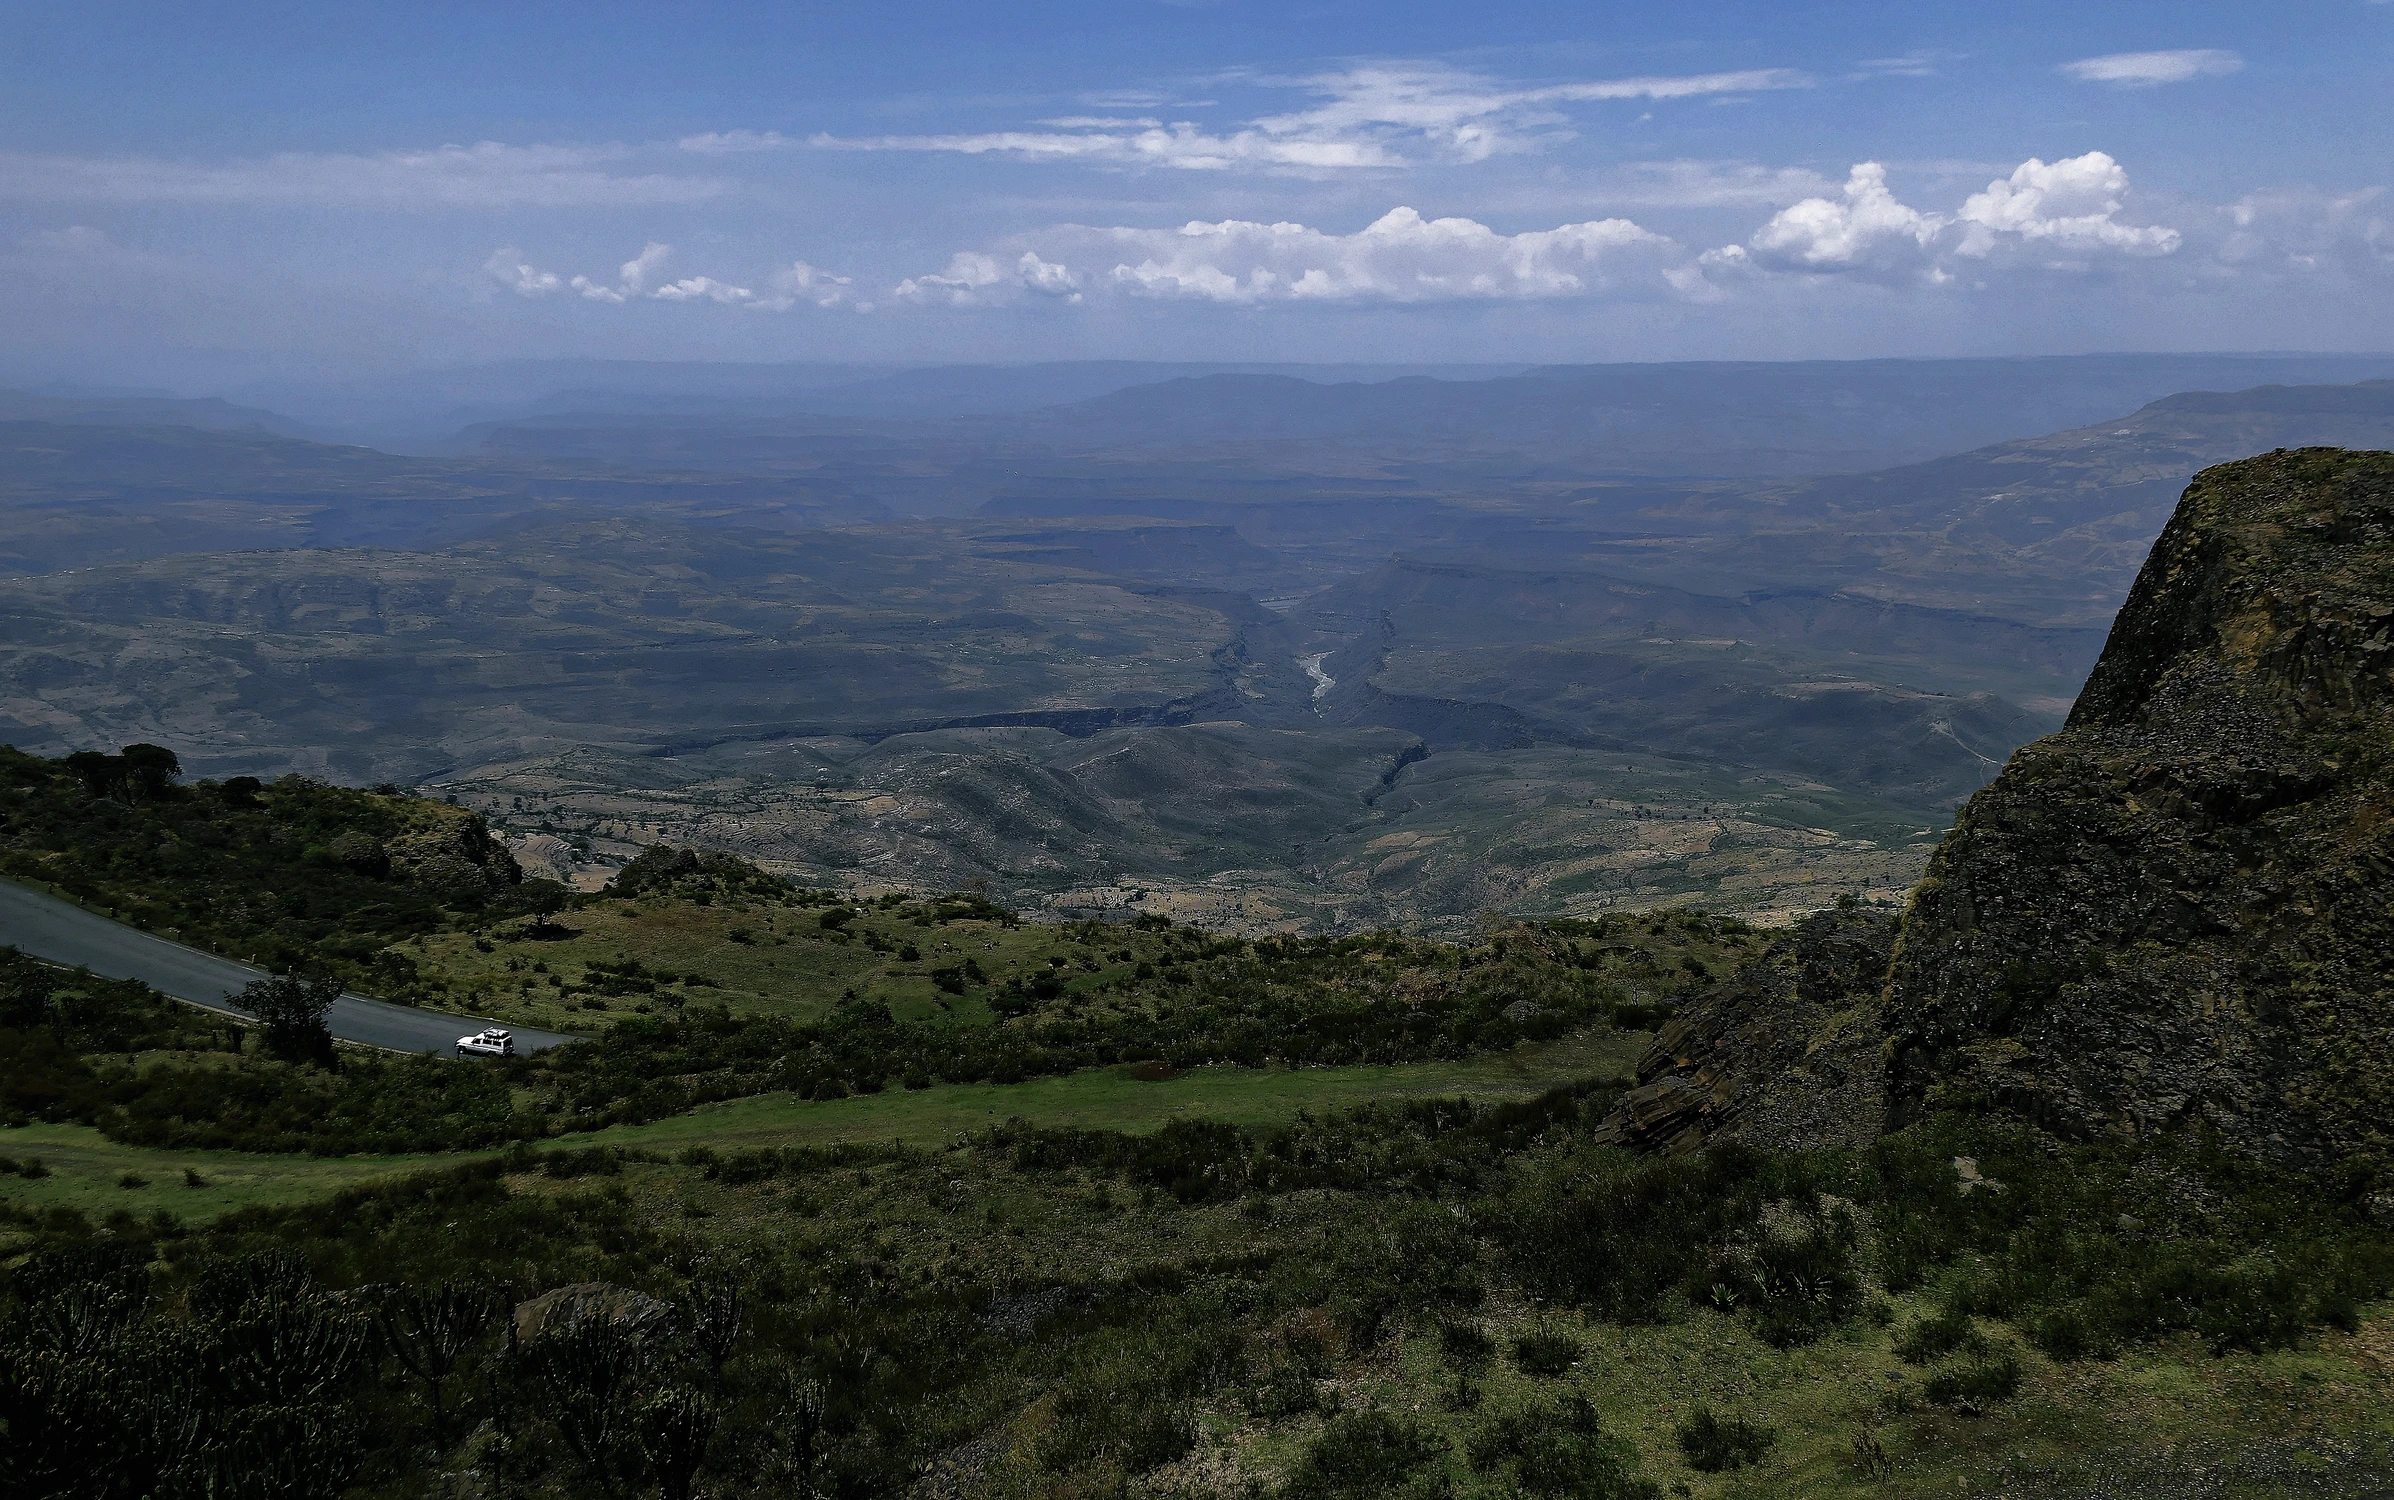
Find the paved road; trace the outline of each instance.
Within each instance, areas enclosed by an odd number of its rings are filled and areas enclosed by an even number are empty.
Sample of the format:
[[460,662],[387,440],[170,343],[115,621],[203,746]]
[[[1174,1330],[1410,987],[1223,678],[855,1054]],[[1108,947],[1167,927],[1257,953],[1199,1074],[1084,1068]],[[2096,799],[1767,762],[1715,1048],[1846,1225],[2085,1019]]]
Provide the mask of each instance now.
[[[205,953],[104,918],[73,904],[0,880],[0,943],[53,963],[84,967],[105,977],[139,979],[171,997],[246,1016],[229,998],[265,973],[251,966]],[[335,1038],[401,1051],[452,1054],[456,1038],[495,1023],[485,1019],[421,1010],[344,993],[333,1005],[326,1021]],[[512,1027],[518,1052],[540,1051],[573,1039],[567,1036]]]

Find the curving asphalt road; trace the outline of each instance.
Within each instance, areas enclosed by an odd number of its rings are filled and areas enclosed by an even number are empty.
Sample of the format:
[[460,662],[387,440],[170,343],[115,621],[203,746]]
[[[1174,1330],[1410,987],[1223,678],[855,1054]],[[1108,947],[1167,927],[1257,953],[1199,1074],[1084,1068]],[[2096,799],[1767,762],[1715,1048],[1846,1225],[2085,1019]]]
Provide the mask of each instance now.
[[[248,965],[202,952],[113,921],[56,898],[0,880],[0,943],[53,963],[86,968],[105,977],[141,980],[163,993],[193,1004],[247,1017],[229,998],[265,972]],[[486,1019],[421,1010],[346,993],[334,1002],[326,1021],[335,1038],[402,1052],[452,1055],[457,1038],[496,1023]],[[540,1051],[575,1039],[570,1036],[511,1027],[519,1054]]]

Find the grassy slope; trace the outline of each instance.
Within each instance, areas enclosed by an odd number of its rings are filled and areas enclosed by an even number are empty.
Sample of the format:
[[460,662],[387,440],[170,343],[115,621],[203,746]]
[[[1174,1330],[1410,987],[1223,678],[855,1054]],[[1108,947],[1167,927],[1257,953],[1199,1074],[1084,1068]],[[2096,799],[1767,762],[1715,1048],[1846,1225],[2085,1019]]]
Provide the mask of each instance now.
[[1253,1129],[1278,1124],[1306,1111],[1320,1113],[1370,1102],[1426,1097],[1521,1098],[1585,1077],[1625,1078],[1648,1037],[1640,1032],[1576,1037],[1459,1062],[1296,1069],[1203,1068],[1160,1082],[1141,1081],[1129,1068],[1100,1069],[1009,1085],[979,1084],[900,1090],[836,1101],[802,1101],[785,1094],[732,1101],[640,1126],[615,1127],[568,1141],[646,1147],[812,1145],[841,1141],[898,1141],[923,1146],[1020,1117],[1044,1126],[1147,1133],[1175,1118],[1218,1120]]
[[[37,1123],[0,1130],[0,1154],[21,1162],[37,1159],[49,1172],[45,1177],[0,1176],[0,1199],[39,1208],[68,1207],[99,1218],[122,1208],[144,1217],[161,1210],[178,1218],[202,1220],[250,1206],[303,1202],[357,1183],[462,1158],[414,1156],[324,1158],[304,1155],[143,1148],[108,1140],[93,1126]],[[185,1185],[185,1169],[198,1172],[207,1185],[197,1188]],[[130,1188],[119,1185],[127,1172],[146,1180],[146,1186]]]
[[[828,1101],[803,1101],[782,1093],[734,1101],[644,1125],[559,1138],[553,1149],[610,1146],[671,1151],[693,1146],[819,1145],[845,1141],[933,1144],[1016,1117],[1055,1127],[1148,1132],[1177,1117],[1219,1119],[1252,1128],[1371,1101],[1430,1096],[1524,1097],[1581,1077],[1624,1077],[1647,1037],[1638,1032],[1575,1037],[1463,1062],[1296,1070],[1204,1068],[1161,1082],[1142,1082],[1123,1069],[1102,1069],[1008,1085],[946,1085]],[[490,1154],[333,1157],[144,1148],[110,1141],[89,1125],[36,1124],[0,1131],[0,1156],[42,1161],[48,1177],[0,1176],[0,1200],[103,1216],[118,1209],[202,1220],[243,1207],[308,1201],[363,1181]],[[208,1187],[186,1187],[185,1169],[199,1171]],[[126,1172],[147,1180],[141,1188],[119,1186]]]
[[[725,1003],[737,1015],[783,1015],[804,1021],[826,1013],[845,989],[886,1002],[900,1019],[929,1019],[942,1013],[980,1022],[991,1018],[981,1002],[942,995],[927,976],[930,969],[972,956],[993,979],[1030,972],[1061,946],[1053,927],[1006,928],[994,922],[962,921],[927,930],[877,912],[856,920],[845,937],[821,928],[818,909],[762,900],[707,905],[654,897],[637,901],[607,900],[560,915],[556,924],[575,935],[551,939],[524,938],[522,924],[504,924],[484,934],[447,933],[400,945],[399,950],[459,993],[475,995],[512,1022],[581,1031],[606,1023],[609,1014],[661,1009],[658,1000],[577,990],[570,1003],[552,980],[583,986],[589,962],[634,960],[651,969],[704,976],[712,986],[677,986],[667,992],[697,1003]],[[918,961],[873,951],[863,939],[867,931],[918,949]],[[1124,931],[1122,946],[1155,949],[1154,939]]]
[[[2212,1358],[2190,1338],[2105,1363],[2061,1366],[2025,1351],[2022,1395],[1985,1418],[1928,1410],[1897,1416],[1882,1410],[1887,1392],[1920,1384],[1921,1371],[1895,1357],[1888,1333],[1857,1322],[1817,1345],[1773,1350],[1736,1319],[1710,1310],[1694,1310],[1683,1323],[1646,1327],[1593,1324],[1516,1304],[1492,1306],[1484,1320],[1501,1345],[1540,1324],[1580,1336],[1587,1351],[1579,1367],[1562,1380],[1531,1379],[1501,1358],[1483,1380],[1483,1409],[1494,1410],[1575,1387],[1590,1396],[1611,1432],[1632,1442],[1648,1476],[1696,1495],[1758,1500],[1803,1496],[2037,1495],[2062,1474],[2083,1468],[2118,1478],[2152,1463],[2151,1450],[2185,1445],[2199,1452],[2178,1462],[2217,1469],[2223,1457],[2275,1441],[2327,1435],[2394,1437],[2385,1373],[2394,1354],[2394,1307],[2379,1306],[2356,1335],[2326,1334],[2311,1349]],[[1439,1367],[1436,1330],[1418,1328],[1354,1374],[1345,1391],[1349,1405],[1410,1410],[1438,1424],[1459,1446],[1473,1419],[1442,1412],[1435,1393],[1453,1378]],[[1754,1468],[1719,1475],[1692,1471],[1677,1448],[1675,1427],[1699,1404],[1775,1427],[1779,1438]],[[1259,1432],[1234,1411],[1216,1410],[1209,1425],[1211,1443],[1262,1469],[1286,1465],[1320,1427],[1317,1419]],[[1872,1427],[1895,1471],[1872,1485],[1854,1463],[1853,1435]],[[2166,1461],[2144,1482],[2110,1494],[2207,1494],[2168,1484]],[[2307,1493],[2263,1484],[2221,1491],[2242,1496]],[[1928,1309],[1908,1299],[1894,1300],[1904,1318]]]
[[[394,946],[461,1008],[520,1024],[585,1033],[622,1014],[668,1011],[674,1002],[727,1005],[735,1015],[777,1015],[808,1021],[827,1014],[845,990],[888,1004],[897,1019],[986,1024],[993,1019],[981,987],[963,995],[943,994],[928,977],[934,969],[973,959],[992,984],[1045,972],[1059,958],[1069,991],[1057,1005],[1109,1008],[1174,999],[1168,987],[1137,977],[1137,967],[1186,949],[1190,931],[1153,932],[1113,923],[1097,929],[1032,922],[1013,927],[969,918],[919,926],[909,915],[921,908],[866,908],[841,932],[820,926],[821,908],[753,897],[701,905],[676,897],[651,895],[635,900],[603,899],[559,915],[554,925],[572,936],[536,939],[519,919],[486,924],[481,930],[435,933]],[[1620,918],[1602,972],[1636,1002],[1674,998],[1695,983],[1685,959],[1725,974],[1760,950],[1763,937],[1741,929]],[[595,960],[706,978],[710,985],[669,984],[653,995],[596,992],[588,966]]]
[[[2057,1365],[2036,1352],[2017,1327],[1986,1318],[1978,1326],[2022,1361],[2021,1394],[1980,1417],[1889,1399],[1920,1390],[1927,1372],[1895,1356],[1897,1333],[1935,1307],[1928,1295],[1889,1297],[1889,1323],[1855,1318],[1813,1345],[1773,1349],[1737,1316],[1699,1307],[1657,1325],[1625,1325],[1535,1307],[1504,1287],[1476,1315],[1501,1350],[1532,1329],[1566,1333],[1582,1343],[1582,1360],[1562,1378],[1530,1378],[1504,1352],[1480,1375],[1478,1408],[1456,1413],[1443,1397],[1455,1385],[1432,1318],[1402,1322],[1380,1346],[1335,1346],[1329,1386],[1344,1409],[1381,1407],[1427,1423],[1453,1443],[1457,1478],[1465,1437],[1485,1414],[1581,1390],[1667,1495],[1719,1500],[1801,1500],[1866,1494],[1893,1500],[1952,1495],[2087,1499],[2115,1495],[2227,1497],[2381,1495],[2386,1444],[2394,1442],[2394,1305],[2368,1308],[2356,1333],[2322,1332],[2300,1349],[2213,1355],[2191,1336],[2131,1350],[2116,1360]],[[1026,1174],[966,1151],[888,1155],[735,1186],[680,1163],[634,1162],[616,1179],[643,1220],[729,1248],[801,1237],[871,1255],[910,1275],[964,1275],[1038,1287],[1062,1278],[1091,1282],[1262,1251],[1313,1254],[1359,1204],[1337,1190],[1275,1195],[1261,1214],[1253,1200],[1189,1206],[1088,1173]],[[1225,1475],[1278,1480],[1323,1428],[1322,1415],[1259,1421],[1227,1391],[1201,1404],[1199,1451],[1149,1480],[1156,1493],[1230,1494]],[[1777,1440],[1752,1469],[1712,1475],[1688,1467],[1675,1430],[1698,1404],[1775,1428]],[[1035,1447],[1052,1414],[1032,1399],[984,1435],[1003,1446]],[[1881,1444],[1891,1467],[1874,1480],[1855,1464],[1855,1435],[1866,1430]],[[519,1176],[517,1192],[570,1193],[576,1185]],[[1023,1475],[1032,1488],[997,1495],[1043,1493],[1056,1476]]]

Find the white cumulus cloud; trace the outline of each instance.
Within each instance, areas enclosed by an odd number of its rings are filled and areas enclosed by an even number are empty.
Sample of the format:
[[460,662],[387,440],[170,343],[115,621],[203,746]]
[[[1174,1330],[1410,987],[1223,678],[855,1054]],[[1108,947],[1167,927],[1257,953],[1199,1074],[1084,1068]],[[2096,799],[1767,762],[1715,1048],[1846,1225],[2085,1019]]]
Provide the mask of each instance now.
[[2118,87],[2148,87],[2230,74],[2241,70],[2244,64],[2237,52],[2220,49],[2182,49],[2111,54],[2064,63],[2059,71],[2079,81],[2109,84]]
[[568,278],[536,266],[512,245],[493,252],[482,267],[488,277],[521,296],[535,298],[569,290],[590,301],[618,307],[638,300],[742,306],[763,311],[785,311],[803,302],[825,308],[848,306],[870,312],[872,303],[855,301],[852,295],[853,278],[829,273],[800,259],[775,272],[765,284],[768,290],[761,295],[751,287],[704,274],[657,281],[658,274],[673,253],[670,245],[653,241],[619,267],[611,282],[577,274]]
[[649,294],[655,299],[671,301],[686,301],[705,300],[721,304],[730,304],[750,301],[754,295],[750,289],[725,283],[705,275],[678,280],[659,287]]
[[1507,235],[1466,217],[1426,219],[1411,207],[1398,207],[1362,229],[1342,236],[1297,224],[1244,221],[1192,222],[1175,231],[1115,229],[1105,241],[1126,255],[1109,273],[1116,284],[1137,294],[1236,303],[1287,302],[1423,302],[1538,299],[1580,296],[1612,284],[1613,263],[1669,247],[1669,242],[1626,219],[1605,219]]
[[2241,276],[2282,277],[2341,273],[2348,277],[2375,279],[2394,275],[2394,213],[2388,213],[2389,193],[2379,186],[2338,194],[2291,185],[2245,196],[2220,211],[2228,227],[2213,251],[2217,262]]
[[2032,158],[1965,201],[1958,215],[1964,232],[1957,250],[1966,257],[1985,258],[2007,236],[2073,251],[2109,249],[2136,255],[2167,255],[2177,250],[2183,237],[2176,229],[2159,226],[2130,226],[2116,221],[2128,183],[2127,172],[2109,155],[2099,151],[2049,163]]
[[1694,296],[1717,290],[1719,278],[1758,273],[1852,274],[1894,282],[1918,279],[1938,284],[1954,278],[1959,261],[1983,268],[1994,262],[2054,265],[2058,253],[2077,265],[2096,252],[2146,257],[2174,254],[2184,241],[2175,227],[2122,223],[2129,174],[2114,158],[2100,151],[2051,162],[2033,157],[1947,213],[1920,209],[1901,201],[1889,186],[1885,166],[1871,161],[1854,165],[1841,196],[1808,198],[1778,212],[1744,243],[1713,249],[1673,274],[1674,283]]
[[531,297],[543,296],[561,290],[564,284],[559,276],[539,269],[524,260],[519,249],[509,246],[494,251],[483,265],[484,272],[520,295]]
[[1056,298],[1075,304],[1082,300],[1080,275],[1065,264],[1047,261],[1031,250],[1009,262],[994,254],[970,251],[954,254],[944,272],[903,280],[891,293],[896,300],[913,303],[970,307],[1017,300],[1026,295]]
[[845,305],[869,312],[873,304],[856,302],[853,297],[853,277],[832,274],[801,259],[774,273],[770,281],[771,295],[758,300],[755,305],[766,310],[784,311],[803,301],[827,309]]
[[570,286],[583,297],[590,300],[620,304],[645,293],[648,278],[670,255],[670,245],[650,241],[640,253],[620,266],[616,282],[612,285],[595,282],[590,278],[578,275],[571,278]]
[[1892,255],[1909,260],[1932,245],[1948,221],[1941,216],[1916,210],[1900,202],[1887,187],[1885,166],[1875,161],[1854,165],[1840,198],[1811,197],[1777,212],[1748,242],[1747,252],[1767,265],[1806,270],[1840,269],[1888,261]]
[[897,288],[901,299],[969,307],[1041,293],[1073,303],[1101,289],[1115,295],[1239,305],[1294,304],[1423,303],[1568,298],[1621,287],[1642,273],[1652,273],[1650,291],[1662,291],[1660,271],[1679,252],[1671,241],[1622,218],[1505,234],[1468,217],[1426,218],[1410,207],[1398,207],[1358,230],[1342,234],[1292,222],[1192,221],[1177,228],[1065,226],[1038,235],[1038,246],[1013,259],[987,252],[960,252],[941,275],[913,278]]

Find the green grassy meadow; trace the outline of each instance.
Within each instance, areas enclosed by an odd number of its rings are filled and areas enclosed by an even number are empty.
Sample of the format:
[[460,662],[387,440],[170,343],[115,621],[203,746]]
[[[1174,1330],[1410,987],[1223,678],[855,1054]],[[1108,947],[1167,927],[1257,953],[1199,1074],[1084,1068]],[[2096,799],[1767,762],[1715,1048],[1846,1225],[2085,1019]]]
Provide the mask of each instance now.
[[[1613,1032],[1571,1037],[1462,1061],[1371,1067],[1289,1069],[1205,1068],[1149,1082],[1129,1068],[1103,1068],[1011,1084],[944,1085],[814,1102],[779,1093],[730,1101],[653,1122],[560,1137],[540,1149],[565,1150],[597,1146],[673,1152],[700,1145],[727,1148],[824,1145],[843,1142],[933,1145],[1016,1118],[1051,1127],[1147,1133],[1178,1117],[1219,1120],[1251,1129],[1370,1102],[1438,1096],[1493,1100],[1529,1096],[1578,1079],[1624,1077],[1646,1039],[1643,1033]],[[46,1176],[0,1175],[0,1200],[35,1208],[66,1207],[99,1219],[120,1210],[201,1222],[242,1208],[309,1201],[365,1181],[486,1157],[490,1152],[341,1157],[149,1148],[109,1140],[91,1125],[37,1123],[0,1130],[0,1156],[43,1164]],[[205,1186],[187,1186],[185,1172],[197,1172]]]
[[[0,1154],[20,1163],[39,1161],[47,1176],[0,1176],[0,1201],[38,1208],[70,1208],[98,1220],[122,1209],[144,1217],[161,1211],[177,1219],[202,1221],[247,1207],[295,1203],[325,1196],[351,1185],[463,1157],[419,1156],[359,1156],[327,1158],[306,1155],[149,1148],[108,1140],[94,1127],[77,1124],[34,1123],[0,1130]],[[204,1185],[187,1184],[186,1171],[198,1174]],[[123,1185],[128,1173],[142,1180],[138,1186]]]
[[818,1145],[849,1140],[929,1145],[1017,1118],[1043,1126],[1145,1134],[1177,1118],[1217,1120],[1250,1129],[1275,1125],[1304,1112],[1323,1113],[1373,1102],[1428,1097],[1466,1097],[1487,1100],[1529,1096],[1586,1077],[1625,1078],[1648,1037],[1642,1033],[1617,1032],[1564,1039],[1456,1062],[1295,1069],[1201,1068],[1159,1082],[1142,1080],[1130,1066],[1096,1069],[1009,1085],[973,1084],[902,1090],[832,1101],[806,1101],[781,1093],[715,1104],[645,1125],[616,1127],[568,1139],[574,1143],[631,1147]]

